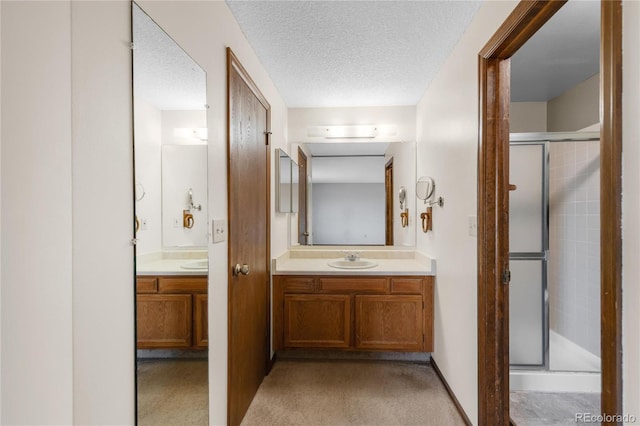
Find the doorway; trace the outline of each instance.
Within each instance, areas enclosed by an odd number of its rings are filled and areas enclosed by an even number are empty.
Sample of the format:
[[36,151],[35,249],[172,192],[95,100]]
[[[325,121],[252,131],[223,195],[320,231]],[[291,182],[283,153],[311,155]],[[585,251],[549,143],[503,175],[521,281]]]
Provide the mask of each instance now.
[[[478,174],[478,377],[479,425],[509,424],[509,284],[510,279],[509,260],[509,177],[509,121],[510,57],[563,6],[564,2],[529,1],[519,3],[512,13],[479,53],[479,80],[480,122]],[[621,279],[621,94],[622,69],[621,3],[617,1],[602,1],[601,5],[600,84],[601,136],[600,140],[601,188],[607,188],[601,191],[601,335],[602,385],[601,414],[606,415],[622,414]]]
[[229,296],[228,409],[228,424],[232,426],[240,424],[257,390],[268,371],[270,356],[270,195],[270,106],[229,47],[227,51],[228,77],[228,181],[229,255],[230,267],[228,292]]

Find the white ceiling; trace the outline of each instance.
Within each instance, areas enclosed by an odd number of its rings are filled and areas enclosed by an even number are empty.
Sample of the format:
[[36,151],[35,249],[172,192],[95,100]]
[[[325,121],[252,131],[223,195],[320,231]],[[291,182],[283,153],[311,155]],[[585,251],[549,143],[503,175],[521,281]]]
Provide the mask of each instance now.
[[240,1],[226,0],[228,5],[288,107],[314,107],[415,105],[423,95],[429,83],[439,70],[480,6],[480,0],[468,1]]
[[524,101],[548,101],[599,72],[600,2],[571,0],[562,7],[512,58],[511,83],[511,100],[515,102]]
[[133,11],[134,69],[134,96],[147,102],[162,110],[200,110],[205,109],[206,99],[206,74],[193,59],[186,54],[157,24],[134,3]]

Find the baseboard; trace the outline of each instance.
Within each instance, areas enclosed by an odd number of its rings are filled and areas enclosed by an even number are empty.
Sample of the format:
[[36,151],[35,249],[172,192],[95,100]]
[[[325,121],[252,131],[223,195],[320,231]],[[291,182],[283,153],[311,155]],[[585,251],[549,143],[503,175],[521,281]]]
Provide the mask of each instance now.
[[434,370],[443,384],[453,402],[464,421],[467,426],[472,426],[472,423],[463,408],[459,401],[447,382],[434,359],[431,357],[431,364]]

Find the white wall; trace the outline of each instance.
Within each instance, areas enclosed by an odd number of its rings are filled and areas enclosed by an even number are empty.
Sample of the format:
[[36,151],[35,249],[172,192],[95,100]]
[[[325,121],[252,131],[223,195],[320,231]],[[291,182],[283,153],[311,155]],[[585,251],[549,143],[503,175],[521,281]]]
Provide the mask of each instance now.
[[384,183],[314,183],[312,208],[314,220],[313,225],[313,238],[314,244],[325,245],[385,245],[385,188]]
[[599,122],[599,74],[597,74],[576,85],[555,98],[552,99],[547,102],[547,128],[549,132],[572,131],[576,131]]
[[[288,112],[288,134],[290,142],[312,142],[322,138],[311,138],[307,136],[307,128],[313,126],[336,125],[397,125],[397,136],[385,138],[385,142],[410,141],[415,141],[416,137],[415,128],[416,106],[392,106],[390,107],[350,107],[328,108],[291,108]],[[353,139],[331,139],[335,142],[353,142]]]
[[145,194],[141,201],[136,201],[136,215],[142,221],[146,221],[147,225],[146,229],[141,228],[136,234],[138,241],[136,249],[137,255],[148,253],[158,252],[162,250],[162,218],[161,211],[162,207],[161,184],[161,145],[162,111],[140,99],[135,99],[134,105],[135,129],[135,179],[137,184],[141,184],[144,188]]
[[[419,176],[416,176],[416,144],[413,142],[406,142],[402,143],[391,143],[385,155],[385,164],[393,157],[393,210],[394,246],[400,246],[411,247],[415,246],[416,236],[416,219],[420,213],[417,209],[422,209],[425,205],[420,201],[419,203],[415,194],[415,185]],[[403,185],[407,193],[404,207],[409,210],[409,225],[403,228],[400,213],[401,213],[398,193]]]
[[[207,102],[211,108],[206,111],[209,133],[208,149],[209,191],[208,203],[211,218],[227,219],[226,94],[226,47],[230,46],[271,105],[272,121],[272,149],[287,146],[287,110],[275,87],[261,65],[228,8],[224,2],[170,2],[142,1],[138,4],[207,72]],[[210,342],[209,357],[210,424],[226,424],[227,394],[227,276],[229,260],[227,256],[227,242],[209,245],[210,284],[209,289],[209,338]],[[288,214],[272,214],[272,242],[271,253],[274,258],[288,249]],[[275,197],[271,197],[271,212],[274,212]],[[275,170],[273,154],[271,170]],[[272,177],[271,187],[273,194],[274,182]]]
[[72,222],[71,59],[70,3],[2,2],[2,110],[3,114],[2,141],[2,305],[0,310],[2,318],[2,417],[2,424],[71,424],[73,420],[73,385],[72,290],[73,226]]
[[477,423],[477,240],[467,233],[468,216],[476,216],[477,200],[478,91],[478,53],[516,5],[516,1],[502,2],[484,2],[464,34],[417,106],[418,175],[430,175],[435,179],[437,196],[444,196],[444,208],[433,207],[433,231],[425,234],[417,230],[417,247],[434,257],[438,263],[435,291],[435,340],[433,357],[471,420]]
[[547,102],[511,102],[509,114],[510,132],[512,133],[535,132],[547,132]]
[[640,122],[637,115],[640,110],[640,54],[637,48],[640,43],[640,2],[625,0],[623,4],[623,157],[623,382],[624,412],[640,417],[640,344],[640,291],[638,283],[640,282],[640,221],[638,217],[640,210],[640,136]]
[[206,110],[162,110],[161,116],[162,135],[161,133],[162,144],[190,144],[199,143],[206,144],[206,140],[204,142],[194,138],[182,138],[174,135],[174,128],[206,128],[207,122]]
[[[208,235],[207,196],[207,145],[162,145],[162,235],[163,247],[201,247],[206,247],[208,242]],[[188,209],[193,216],[193,228],[187,228],[183,226],[183,211]],[[200,204],[201,210],[189,209],[189,189],[192,189],[193,204]]]
[[[130,30],[130,3],[126,1],[102,2],[73,1],[71,9],[72,109],[73,141],[72,147],[73,169],[73,353],[69,360],[73,362],[73,424],[132,424],[134,420],[134,343],[133,288],[134,282],[133,249],[129,242],[133,235],[132,108]],[[48,320],[48,313],[38,319],[38,327]],[[46,39],[47,33],[37,29],[35,33]],[[41,349],[37,352],[40,362],[46,352]],[[56,245],[45,244],[50,254]],[[47,22],[57,22],[47,15]],[[57,387],[56,382],[43,382]],[[47,324],[45,331],[53,328]],[[45,423],[54,423],[50,418]]]

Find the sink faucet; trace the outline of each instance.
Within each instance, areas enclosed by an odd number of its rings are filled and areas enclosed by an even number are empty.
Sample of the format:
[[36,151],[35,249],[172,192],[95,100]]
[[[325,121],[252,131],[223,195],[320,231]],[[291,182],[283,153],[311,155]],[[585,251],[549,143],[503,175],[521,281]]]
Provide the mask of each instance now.
[[351,261],[355,261],[359,259],[360,259],[359,252],[343,252],[345,255],[345,260]]

